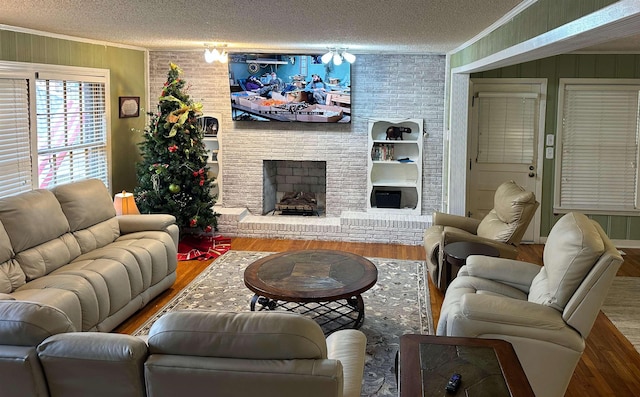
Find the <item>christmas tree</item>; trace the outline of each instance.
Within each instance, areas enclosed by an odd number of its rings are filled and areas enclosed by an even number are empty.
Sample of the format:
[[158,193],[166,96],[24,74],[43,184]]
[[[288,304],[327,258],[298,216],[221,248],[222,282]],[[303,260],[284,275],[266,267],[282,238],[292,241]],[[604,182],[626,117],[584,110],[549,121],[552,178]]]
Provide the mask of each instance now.
[[207,164],[208,153],[203,141],[204,132],[197,118],[202,115],[202,105],[191,100],[184,89],[185,81],[179,77],[183,70],[171,62],[169,72],[160,97],[157,114],[149,113],[151,119],[149,125],[145,128],[143,141],[139,145],[143,159],[137,165],[138,185],[135,189],[136,203],[142,213],[166,213],[174,215],[181,230],[181,234],[197,234],[217,230],[217,215],[213,210],[216,197],[210,192],[215,180],[209,176]]

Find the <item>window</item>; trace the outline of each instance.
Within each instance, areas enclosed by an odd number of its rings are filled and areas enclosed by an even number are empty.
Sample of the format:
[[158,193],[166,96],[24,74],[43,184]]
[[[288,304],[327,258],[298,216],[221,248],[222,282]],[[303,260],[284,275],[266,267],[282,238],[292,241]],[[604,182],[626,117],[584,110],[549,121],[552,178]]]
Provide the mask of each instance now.
[[480,92],[478,96],[478,163],[498,163],[531,164],[535,163],[534,152],[538,98],[538,94],[530,93],[486,93]]
[[0,62],[0,182],[3,186],[0,196],[7,196],[37,188],[49,188],[69,182],[90,178],[99,178],[109,187],[108,124],[108,70],[30,64],[9,62]]
[[36,79],[36,86],[38,176],[40,188],[49,188],[56,185],[89,178],[98,178],[107,183],[107,145],[105,99],[105,87],[104,83],[74,81],[70,80],[52,80]]
[[29,142],[29,106],[28,83],[26,79],[0,78],[0,183],[2,196],[8,196],[31,190],[32,184],[31,156]]
[[632,213],[638,211],[638,155],[640,80],[597,80],[561,79],[559,96],[557,161],[556,166],[554,209],[559,212],[578,210],[591,213]]

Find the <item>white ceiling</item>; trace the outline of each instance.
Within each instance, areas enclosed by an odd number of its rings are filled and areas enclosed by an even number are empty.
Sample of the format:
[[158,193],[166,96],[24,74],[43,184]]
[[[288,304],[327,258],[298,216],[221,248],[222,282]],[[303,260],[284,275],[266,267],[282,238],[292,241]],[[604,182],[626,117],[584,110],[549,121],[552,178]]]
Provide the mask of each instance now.
[[273,50],[294,52],[298,50],[322,52],[330,47],[346,47],[353,53],[445,53],[468,41],[491,25],[524,0],[421,0],[369,1],[325,0],[321,1],[293,0],[263,1],[241,0],[192,1],[176,0],[40,0],[36,1],[16,0],[2,0],[0,24],[9,26],[144,48],[151,50],[184,50],[203,49],[205,44],[226,43],[230,50]]

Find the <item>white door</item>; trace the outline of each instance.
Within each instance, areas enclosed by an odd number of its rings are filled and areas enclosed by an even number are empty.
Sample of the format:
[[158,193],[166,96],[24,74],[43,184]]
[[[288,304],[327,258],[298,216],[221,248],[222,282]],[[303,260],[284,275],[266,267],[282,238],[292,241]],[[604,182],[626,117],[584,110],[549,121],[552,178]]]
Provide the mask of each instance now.
[[[472,79],[471,84],[472,96],[471,123],[468,152],[469,156],[467,210],[470,217],[481,219],[493,208],[493,199],[496,188],[505,181],[512,180],[528,190],[534,192],[540,202],[541,192],[542,160],[539,155],[543,151],[539,145],[543,143],[544,127],[544,118],[546,106],[546,79]],[[539,242],[540,210],[538,209],[522,241],[527,242]]]

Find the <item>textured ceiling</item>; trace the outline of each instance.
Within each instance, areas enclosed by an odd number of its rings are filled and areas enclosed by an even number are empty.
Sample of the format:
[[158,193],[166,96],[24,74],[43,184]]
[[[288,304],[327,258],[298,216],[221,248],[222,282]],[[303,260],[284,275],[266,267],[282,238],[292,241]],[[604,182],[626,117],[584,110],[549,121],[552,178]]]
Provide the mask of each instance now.
[[300,0],[259,1],[245,0],[190,1],[176,0],[40,0],[36,1],[14,0],[2,0],[0,24],[77,37],[141,47],[151,50],[170,49],[186,50],[204,48],[205,43],[227,43],[230,49],[253,50],[277,49],[281,51],[311,50],[321,52],[329,47],[348,47],[352,53],[445,53],[456,48],[481,32],[519,4],[523,0],[425,0],[365,1],[331,0],[316,1]]

